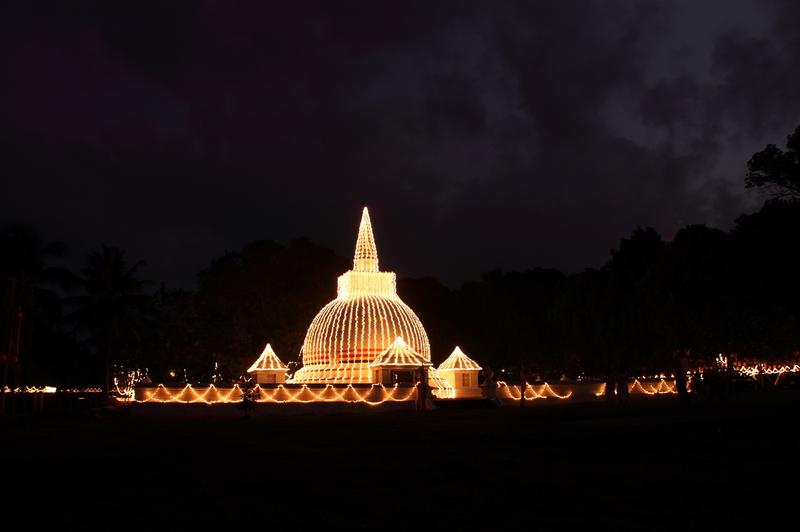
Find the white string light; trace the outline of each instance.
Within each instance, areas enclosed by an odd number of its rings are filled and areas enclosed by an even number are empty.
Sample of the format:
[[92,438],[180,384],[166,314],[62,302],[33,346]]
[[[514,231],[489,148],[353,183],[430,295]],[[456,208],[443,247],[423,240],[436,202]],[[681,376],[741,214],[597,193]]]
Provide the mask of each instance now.
[[[12,389],[7,386],[2,389],[3,393],[44,393],[49,394],[56,393],[57,389],[56,387],[48,386],[44,386],[40,387],[32,386],[17,387]],[[63,390],[67,392],[89,393],[102,391],[98,388],[97,389],[91,388],[80,390]]]
[[750,364],[735,364],[734,367],[736,371],[743,375],[754,377],[760,374],[771,375],[779,375],[785,373],[795,373],[800,372],[800,365],[794,364],[796,365],[791,366],[787,364],[783,365]]

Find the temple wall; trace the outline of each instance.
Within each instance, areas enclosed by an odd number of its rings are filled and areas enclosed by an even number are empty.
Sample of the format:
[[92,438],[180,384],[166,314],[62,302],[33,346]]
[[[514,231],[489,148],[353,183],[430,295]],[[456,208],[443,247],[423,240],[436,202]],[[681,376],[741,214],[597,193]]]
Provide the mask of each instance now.
[[[338,385],[277,384],[273,385],[265,384],[252,388],[254,404],[331,403],[360,404],[375,406],[385,403],[408,402],[412,403],[416,400],[417,388],[413,385],[404,385],[386,386],[378,384],[354,385]],[[232,387],[200,386],[195,387],[190,385],[178,386],[152,385],[148,386],[137,386],[134,391],[134,403],[149,404],[194,404],[217,405],[242,403],[243,390],[236,384]]]
[[[414,408],[417,397],[417,388],[412,385],[385,386],[380,384],[346,385],[264,384],[253,389],[255,410],[281,412],[330,410],[355,411],[366,408],[395,409]],[[198,406],[187,410],[195,413],[212,412],[222,414],[231,408],[231,415],[237,412],[241,413],[242,391],[238,386],[228,387],[203,386],[199,387],[151,385],[136,387],[133,405],[139,411],[161,411],[165,409],[149,405],[166,405],[183,409],[189,406]],[[559,401],[581,402],[605,400],[605,384],[594,382],[559,382],[554,384],[531,384],[526,387],[525,400],[531,404],[544,404]],[[676,394],[675,380],[648,380],[628,382],[628,391],[631,396],[648,396]],[[504,405],[518,404],[521,398],[519,386],[499,381],[494,389],[494,394],[499,404]],[[487,396],[485,388],[476,389],[455,387],[454,399],[482,398]],[[302,405],[340,405],[341,409],[325,406],[315,408]]]
[[[552,384],[529,384],[526,388],[525,399],[532,403],[546,403],[542,399],[561,400],[567,400],[574,402],[605,401],[605,384],[598,382],[560,382]],[[672,394],[677,394],[674,379],[641,380],[635,379],[628,383],[628,393],[632,396],[650,396]],[[520,399],[520,386],[515,384],[510,385],[498,380],[496,391],[497,400],[502,404],[518,403]]]

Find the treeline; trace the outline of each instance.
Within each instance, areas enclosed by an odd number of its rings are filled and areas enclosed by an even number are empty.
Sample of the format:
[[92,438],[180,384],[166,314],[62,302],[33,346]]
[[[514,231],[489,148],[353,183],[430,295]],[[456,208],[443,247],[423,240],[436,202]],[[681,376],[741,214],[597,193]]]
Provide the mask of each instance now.
[[[685,227],[668,243],[653,228],[638,228],[619,243],[604,266],[568,276],[551,269],[490,273],[453,291],[433,278],[399,280],[398,293],[418,314],[428,331],[435,363],[442,361],[457,344],[483,364],[496,369],[524,364],[527,370],[548,375],[600,374],[611,368],[632,371],[670,371],[675,352],[690,351],[693,357],[710,360],[719,352],[763,359],[782,359],[797,354],[800,345],[800,127],[782,150],[771,145],[750,160],[746,186],[770,189],[775,197],[755,213],[741,216],[729,232],[698,225]],[[79,273],[55,266],[62,247],[45,243],[28,229],[13,226],[4,229],[0,243],[0,271],[2,275],[0,349],[4,384],[108,384],[116,369],[148,368],[154,380],[187,378],[192,381],[237,377],[253,361],[268,340],[285,361],[298,360],[305,330],[318,310],[335,296],[335,278],[351,267],[350,261],[305,239],[282,245],[269,241],[255,241],[237,252],[222,255],[200,273],[196,291],[173,290],[141,280],[141,263],[129,264],[122,250],[105,246],[90,255]]]
[[[610,367],[659,371],[668,370],[675,352],[682,349],[709,360],[721,352],[760,358],[786,358],[800,348],[800,202],[773,200],[756,213],[740,217],[730,232],[697,225],[684,228],[668,243],[653,228],[637,229],[614,249],[606,266],[567,276],[556,270],[536,269],[523,272],[492,272],[453,291],[432,278],[399,280],[398,293],[419,314],[429,334],[436,363],[444,359],[456,344],[482,362],[495,368],[524,364],[531,370],[546,373],[597,374]],[[138,278],[139,264],[129,267],[121,250],[106,247],[89,256],[86,268],[77,274],[46,265],[52,247],[37,245],[38,238],[15,227],[4,232],[3,265],[8,265],[8,251],[27,248],[32,254],[5,273],[3,322],[13,325],[4,331],[3,346],[19,341],[18,365],[11,364],[10,381],[45,382],[102,382],[106,364],[121,363],[126,367],[149,367],[154,377],[165,378],[169,370],[187,371],[190,380],[208,380],[217,364],[221,373],[233,378],[249,365],[268,340],[285,360],[297,360],[306,328],[318,310],[335,295],[335,278],[350,267],[348,260],[303,239],[285,246],[261,240],[218,258],[200,276],[196,292],[152,287]],[[15,325],[21,334],[13,339]],[[14,375],[16,365],[24,373]]]
[[400,283],[400,292],[427,325],[435,355],[446,356],[455,341],[479,360],[494,367],[525,364],[526,368],[551,375],[564,372],[573,377],[583,372],[598,375],[610,368],[638,371],[670,371],[675,354],[685,349],[698,359],[712,360],[719,352],[747,357],[778,360],[793,356],[800,348],[800,277],[797,273],[800,262],[800,202],[772,201],[755,214],[741,216],[731,232],[695,225],[684,228],[668,243],[653,228],[637,229],[611,252],[610,260],[601,268],[566,276],[557,271],[540,269],[510,273],[494,272],[455,291],[448,291],[433,280],[408,280]]

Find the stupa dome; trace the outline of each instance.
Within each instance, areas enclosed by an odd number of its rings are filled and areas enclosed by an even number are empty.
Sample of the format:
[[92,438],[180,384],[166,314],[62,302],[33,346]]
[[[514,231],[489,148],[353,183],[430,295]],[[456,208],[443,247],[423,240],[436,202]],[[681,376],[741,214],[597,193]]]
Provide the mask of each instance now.
[[337,298],[324,306],[312,321],[305,338],[302,350],[303,367],[295,373],[292,382],[305,383],[371,383],[369,364],[393,343],[397,337],[402,337],[409,346],[430,362],[430,348],[428,338],[421,321],[396,293],[396,275],[392,272],[380,272],[378,266],[378,258],[368,210],[364,207],[357,240],[353,268],[339,277]]

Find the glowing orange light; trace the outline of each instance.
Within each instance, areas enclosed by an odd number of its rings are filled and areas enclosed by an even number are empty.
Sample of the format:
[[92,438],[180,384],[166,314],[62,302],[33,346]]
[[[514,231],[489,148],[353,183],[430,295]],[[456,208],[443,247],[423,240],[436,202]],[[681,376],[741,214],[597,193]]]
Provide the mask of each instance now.
[[[417,390],[416,386],[401,387],[397,385],[388,388],[382,385],[375,385],[365,388],[356,388],[351,385],[341,386],[328,385],[318,390],[305,385],[295,388],[279,385],[273,388],[262,388],[256,384],[256,403],[302,403],[325,402],[362,403],[372,406],[376,406],[388,402],[412,401],[416,399]],[[135,401],[141,403],[197,403],[206,404],[237,403],[242,401],[242,390],[237,384],[228,389],[216,388],[213,384],[198,390],[188,384],[175,393],[159,383],[154,391],[146,392],[145,399]]]
[[[543,384],[536,386],[528,384],[525,388],[525,399],[528,400],[552,398],[559,399],[569,399],[572,395],[572,391],[562,395],[555,392],[547,382]],[[509,385],[503,381],[497,381],[497,397],[501,399],[510,399],[519,401],[522,396],[520,392],[520,386],[516,385]]]
[[[648,383],[643,384],[637,379],[627,385],[629,394],[644,394],[648,395],[671,394],[678,394],[676,384],[673,380],[672,384],[667,383],[664,378],[660,378],[657,384],[655,385]],[[605,395],[606,389],[606,384],[604,383],[599,386],[597,393],[595,391],[595,396],[601,396]],[[616,390],[614,392],[616,395]]]

